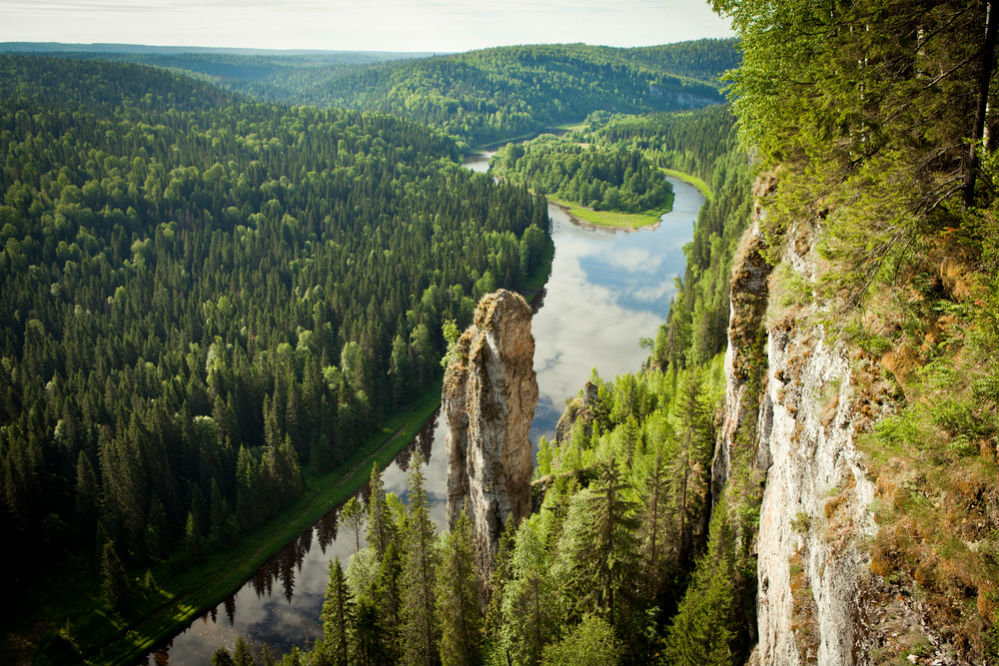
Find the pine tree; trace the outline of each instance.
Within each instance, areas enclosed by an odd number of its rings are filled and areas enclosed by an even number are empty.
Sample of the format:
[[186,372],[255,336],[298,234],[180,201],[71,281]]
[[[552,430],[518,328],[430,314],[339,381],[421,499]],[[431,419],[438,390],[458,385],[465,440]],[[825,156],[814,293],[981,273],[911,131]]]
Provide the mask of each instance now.
[[437,562],[434,539],[435,529],[430,519],[422,469],[423,460],[418,450],[412,460],[409,481],[409,502],[404,537],[405,549],[402,572],[401,602],[402,610],[401,625],[403,656],[404,662],[412,666],[433,666],[438,660],[437,639],[437,624],[435,614],[435,581]]
[[185,528],[185,544],[187,557],[189,562],[196,563],[201,561],[204,557],[204,547],[203,538],[197,526],[196,520],[193,512],[189,512]]
[[707,508],[712,438],[710,417],[704,404],[700,379],[693,373],[687,376],[681,384],[676,404],[677,417],[681,423],[678,434],[677,449],[672,459],[670,474],[673,480],[673,500],[678,523],[679,555],[682,561],[689,561],[694,549],[694,531]]
[[255,661],[248,644],[241,634],[237,637],[233,652],[233,660],[234,666],[255,666]]
[[533,517],[521,522],[511,560],[511,579],[504,589],[502,602],[503,614],[503,625],[501,631],[501,644],[508,662],[529,666],[539,664],[544,646],[557,637],[560,612],[543,536],[539,531],[537,518]]
[[733,655],[731,647],[734,634],[731,628],[736,620],[738,598],[732,594],[733,582],[736,578],[734,537],[726,516],[726,504],[723,500],[715,508],[710,527],[710,542],[706,555],[698,561],[691,583],[668,630],[666,641],[665,662],[677,666],[728,666],[746,661]]
[[472,524],[464,510],[452,531],[444,537],[442,560],[438,573],[436,609],[438,621],[441,627],[440,650],[442,666],[458,666],[479,663],[483,641],[483,620],[475,564],[475,556]]
[[394,535],[394,528],[386,498],[380,470],[376,462],[372,467],[369,484],[368,519],[367,542],[372,546],[379,557],[383,556],[388,545]]
[[86,533],[91,530],[98,509],[99,487],[94,468],[85,452],[81,450],[78,455],[76,470],[75,509],[75,515],[81,530]]
[[211,661],[212,666],[234,666],[235,663],[232,655],[227,648],[219,648],[212,654]]
[[323,635],[320,643],[317,647],[319,666],[346,666],[350,660],[353,652],[349,643],[349,626],[352,621],[352,603],[345,580],[343,571],[338,558],[329,563],[329,577],[321,615],[323,626]]
[[123,612],[128,609],[130,593],[123,566],[115,549],[114,542],[109,540],[104,543],[101,562],[101,584],[104,600],[114,612]]
[[669,470],[666,457],[666,443],[658,442],[650,445],[656,447],[641,481],[643,502],[640,514],[640,554],[641,560],[640,573],[642,580],[640,587],[650,605],[660,605],[661,595],[669,582],[671,571],[676,571],[679,550],[677,537],[671,530],[676,518],[670,510],[672,505],[669,498],[670,483]]
[[567,601],[577,617],[590,613],[604,617],[616,628],[625,618],[633,600],[637,575],[637,520],[633,501],[627,497],[630,490],[613,460],[598,464],[600,476],[592,485],[574,496],[559,544],[559,555],[553,575],[561,581]]
[[402,557],[394,539],[389,541],[380,560],[380,566],[375,594],[376,612],[379,622],[377,633],[377,653],[380,659],[377,663],[385,663],[394,664],[400,661],[402,653],[402,636],[401,632],[402,604],[401,583]]
[[257,525],[261,519],[257,510],[257,497],[259,476],[257,472],[257,467],[250,451],[245,446],[240,446],[237,457],[236,478],[237,489],[236,500],[236,511],[240,529],[248,530]]

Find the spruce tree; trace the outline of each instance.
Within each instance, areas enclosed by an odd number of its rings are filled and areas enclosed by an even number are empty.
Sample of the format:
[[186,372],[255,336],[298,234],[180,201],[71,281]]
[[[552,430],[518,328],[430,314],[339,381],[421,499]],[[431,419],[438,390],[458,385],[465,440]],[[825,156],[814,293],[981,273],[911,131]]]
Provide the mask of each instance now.
[[444,536],[442,559],[438,574],[436,609],[441,629],[440,648],[442,666],[457,666],[479,663],[483,641],[483,620],[478,583],[475,567],[474,539],[471,521],[463,510],[452,532]]
[[375,593],[377,617],[379,618],[379,628],[377,633],[378,653],[383,659],[377,663],[398,663],[402,653],[402,601],[401,588],[402,556],[395,540],[390,540],[380,561],[380,569]]
[[373,547],[378,557],[382,557],[389,543],[395,534],[389,509],[387,503],[379,466],[375,463],[372,467],[369,486],[367,542]]
[[116,551],[113,540],[107,540],[103,547],[101,563],[101,584],[104,600],[114,612],[123,612],[127,610],[129,599],[129,589],[123,566]]
[[212,666],[234,666],[235,663],[232,655],[227,648],[219,648],[212,654],[211,661]]
[[673,480],[673,498],[678,526],[680,561],[689,561],[695,549],[694,531],[707,507],[713,435],[711,429],[710,416],[704,404],[703,393],[699,377],[694,372],[682,381],[676,401],[676,412],[680,425],[678,433],[677,449],[672,459],[670,474]]
[[677,536],[671,529],[675,522],[675,516],[671,510],[672,504],[669,497],[670,481],[666,445],[662,442],[653,443],[655,450],[645,467],[641,481],[643,502],[640,512],[640,541],[639,550],[641,561],[640,571],[641,583],[639,587],[648,603],[662,607],[662,595],[677,567],[679,546]]
[[732,652],[733,632],[731,628],[736,621],[738,598],[732,594],[733,582],[736,578],[734,538],[726,516],[726,505],[723,500],[717,505],[711,522],[709,547],[706,555],[699,560],[690,585],[668,630],[664,655],[666,663],[676,666],[728,666],[746,661]]
[[528,666],[540,663],[543,647],[557,637],[560,616],[554,580],[549,567],[549,556],[545,547],[545,539],[539,527],[537,518],[533,516],[520,524],[511,561],[511,579],[504,589],[502,602],[503,614],[503,625],[501,631],[501,643],[507,662]]
[[350,660],[353,652],[350,648],[349,639],[350,635],[349,626],[352,621],[352,602],[347,587],[343,571],[338,558],[329,563],[329,575],[325,598],[320,617],[323,624],[323,635],[317,650],[319,665],[324,666],[346,666]]
[[600,476],[592,485],[574,496],[558,547],[559,551],[555,576],[561,583],[565,600],[573,615],[596,614],[605,618],[618,630],[632,604],[637,576],[637,520],[633,501],[628,496],[631,490],[612,459],[598,465]]
[[240,634],[237,638],[233,651],[233,660],[234,666],[255,666],[256,663],[246,640]]
[[411,666],[432,666],[438,662],[435,590],[435,578],[438,558],[435,549],[434,526],[430,519],[422,469],[423,460],[418,450],[412,460],[409,481],[409,502],[404,537],[405,550],[403,559],[401,597],[402,615],[401,620],[403,661]]

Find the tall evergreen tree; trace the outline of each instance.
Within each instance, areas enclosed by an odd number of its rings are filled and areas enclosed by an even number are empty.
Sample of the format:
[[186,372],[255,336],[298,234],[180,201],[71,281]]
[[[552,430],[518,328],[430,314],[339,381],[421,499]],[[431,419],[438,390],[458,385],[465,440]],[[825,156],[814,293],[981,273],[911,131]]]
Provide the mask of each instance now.
[[664,655],[666,663],[678,666],[728,666],[745,661],[733,653],[732,644],[734,633],[731,628],[736,620],[737,598],[731,593],[735,574],[735,549],[732,531],[727,521],[726,505],[723,500],[715,508],[711,523],[711,539],[707,553],[699,562],[692,581],[668,630]]
[[436,619],[435,583],[438,558],[435,546],[435,528],[429,517],[429,505],[424,487],[423,462],[421,454],[418,450],[412,458],[408,489],[408,509],[404,537],[405,550],[402,564],[401,607],[401,626],[403,657],[405,663],[415,666],[432,666],[438,662],[438,625]]
[[343,570],[337,557],[335,560],[329,563],[329,577],[323,606],[320,617],[323,625],[323,632],[321,643],[317,646],[316,655],[319,666],[345,666],[351,662],[353,654],[350,644],[350,626],[353,621],[353,605],[345,580]]
[[533,666],[540,663],[544,646],[556,638],[561,614],[556,591],[556,582],[552,579],[544,537],[541,533],[537,518],[533,517],[521,522],[511,560],[511,579],[503,590],[503,624],[501,632],[501,648],[505,655],[505,662]]
[[694,549],[694,533],[700,524],[708,503],[708,489],[713,436],[710,416],[704,403],[701,381],[695,372],[683,378],[676,402],[676,417],[681,422],[677,438],[677,447],[670,466],[670,475],[673,481],[672,491],[679,539],[679,556],[683,562],[692,556]]
[[673,447],[667,448],[672,442],[659,441],[651,444],[654,450],[641,478],[643,502],[640,512],[640,589],[650,605],[662,605],[662,593],[670,583],[671,574],[676,572],[678,563],[679,543],[672,529],[676,519],[671,510],[673,504],[669,499],[670,483],[667,453]]
[[379,557],[383,556],[388,545],[394,535],[394,528],[389,508],[387,504],[381,473],[376,462],[372,467],[369,484],[368,517],[367,542],[372,546]]
[[626,617],[634,599],[637,570],[637,520],[633,501],[628,496],[630,488],[612,459],[598,464],[599,477],[592,485],[574,496],[559,544],[559,556],[554,574],[562,585],[573,617],[580,618],[587,613],[600,615],[618,630]]
[[256,663],[249,646],[241,634],[236,640],[233,651],[233,660],[234,666],[255,666]]
[[458,666],[480,663],[483,640],[483,616],[480,601],[480,593],[476,574],[473,529],[467,514],[463,510],[454,529],[443,537],[442,561],[439,568],[436,592],[436,610],[441,632],[440,643],[441,666]]
[[113,612],[123,612],[128,609],[130,593],[128,584],[123,565],[115,549],[114,542],[109,540],[104,544],[101,562],[101,586],[104,599]]

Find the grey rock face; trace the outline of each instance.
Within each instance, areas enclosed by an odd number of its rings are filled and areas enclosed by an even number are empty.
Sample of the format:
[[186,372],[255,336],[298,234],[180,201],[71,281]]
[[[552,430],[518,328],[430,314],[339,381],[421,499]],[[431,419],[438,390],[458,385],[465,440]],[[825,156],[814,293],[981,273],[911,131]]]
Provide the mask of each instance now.
[[474,525],[477,560],[482,575],[488,575],[501,533],[509,520],[519,521],[531,510],[531,479],[533,472],[533,449],[529,439],[529,433],[538,399],[538,389],[533,365],[534,341],[531,331],[531,310],[525,300],[514,292],[500,290],[482,298],[478,304],[473,325],[462,334],[445,372],[443,395],[443,410],[447,420],[448,484],[448,522],[453,527],[465,507]]

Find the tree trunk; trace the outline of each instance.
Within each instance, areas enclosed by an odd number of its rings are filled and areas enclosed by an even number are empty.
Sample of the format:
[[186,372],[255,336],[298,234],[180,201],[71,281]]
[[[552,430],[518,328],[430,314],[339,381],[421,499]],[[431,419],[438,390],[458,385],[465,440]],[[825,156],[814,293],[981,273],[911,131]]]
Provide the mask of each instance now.
[[963,205],[966,210],[973,205],[975,185],[979,169],[978,144],[983,137],[989,90],[994,62],[994,57],[997,40],[997,26],[999,22],[999,0],[985,0],[987,19],[986,34],[982,49],[978,86],[978,98],[969,156],[963,184]]

